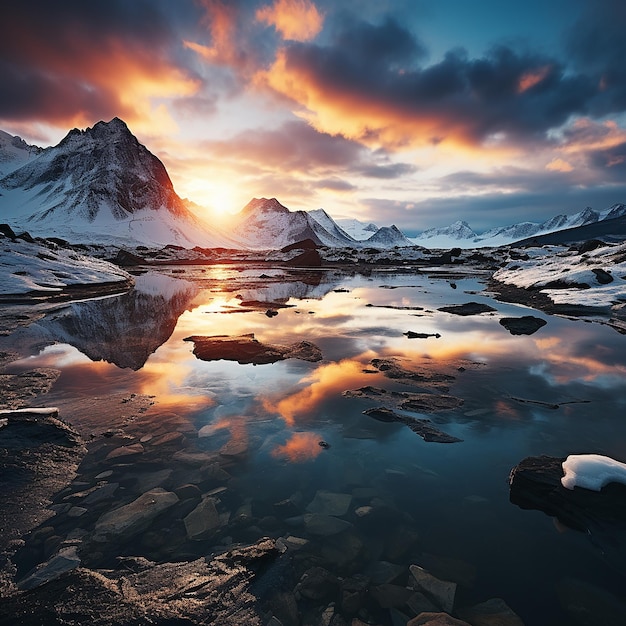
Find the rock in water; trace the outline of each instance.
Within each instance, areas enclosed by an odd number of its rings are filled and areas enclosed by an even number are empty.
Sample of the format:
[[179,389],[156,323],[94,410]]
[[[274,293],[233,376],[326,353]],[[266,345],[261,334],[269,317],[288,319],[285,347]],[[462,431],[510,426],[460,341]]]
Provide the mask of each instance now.
[[470,302],[465,304],[457,305],[445,306],[437,309],[440,311],[462,316],[467,316],[476,315],[487,312],[493,312],[497,310],[489,305],[475,302]]
[[267,364],[290,358],[294,358],[314,362],[322,359],[322,354],[320,349],[312,343],[304,341],[286,346],[263,344],[256,339],[253,333],[237,336],[190,336],[183,340],[194,342],[194,353],[198,359],[207,361],[220,360],[229,360],[236,361],[241,364]]
[[548,323],[544,320],[533,316],[523,316],[519,318],[502,318],[499,323],[513,335],[531,335]]

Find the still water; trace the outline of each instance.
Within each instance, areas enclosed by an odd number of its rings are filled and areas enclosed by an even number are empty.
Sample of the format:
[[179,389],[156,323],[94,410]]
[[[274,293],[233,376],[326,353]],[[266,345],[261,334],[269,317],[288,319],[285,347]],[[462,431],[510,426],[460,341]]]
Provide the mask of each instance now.
[[[405,583],[408,565],[419,564],[441,578],[458,581],[457,607],[473,604],[500,597],[529,625],[571,625],[572,581],[583,581],[590,597],[581,599],[593,612],[605,591],[626,600],[623,554],[610,543],[567,528],[540,511],[523,510],[509,502],[508,472],[526,456],[598,453],[626,461],[626,337],[601,324],[557,317],[489,299],[480,276],[379,273],[363,276],[331,271],[303,272],[225,266],[138,275],[136,290],[126,295],[64,306],[3,341],[24,356],[9,367],[12,372],[44,366],[62,371],[51,392],[40,402],[61,407],[61,416],[92,440],[74,483],[55,498],[56,516],[46,522],[58,537],[84,536],[84,563],[91,567],[109,567],[120,554],[142,555],[155,560],[188,560],[236,542],[251,542],[265,535],[296,542],[292,587],[312,563],[343,577],[365,574],[375,581]],[[157,486],[170,491],[191,484],[214,500],[220,521],[211,533],[190,539],[183,520],[198,502],[182,500],[139,535],[96,544],[88,543],[101,516]],[[291,359],[263,365],[242,365],[234,361],[202,361],[195,357],[188,336],[241,335],[251,333],[264,344],[288,345],[304,340],[317,344],[324,357],[319,363]],[[435,427],[463,441],[450,444],[426,442],[403,424],[376,421],[362,411],[384,405],[412,418],[430,419]],[[442,394],[463,400],[458,407],[433,412],[402,411],[393,406],[393,392]],[[498,320],[532,314],[548,322],[533,335],[512,336]],[[490,304],[497,311],[466,317],[438,311],[439,307],[471,301]],[[420,382],[391,378],[371,364],[374,359],[391,359],[404,370],[421,373]],[[390,611],[373,602],[366,607],[374,623],[389,624],[411,613],[405,606]],[[90,505],[80,501],[86,490],[113,483],[115,495]],[[35,546],[23,552],[22,574],[51,550]],[[311,513],[342,520],[342,527],[319,530],[311,521]],[[383,401],[372,395],[343,393],[368,387],[387,392]],[[323,493],[339,494],[325,509]],[[425,338],[407,338],[408,331],[430,335]]]

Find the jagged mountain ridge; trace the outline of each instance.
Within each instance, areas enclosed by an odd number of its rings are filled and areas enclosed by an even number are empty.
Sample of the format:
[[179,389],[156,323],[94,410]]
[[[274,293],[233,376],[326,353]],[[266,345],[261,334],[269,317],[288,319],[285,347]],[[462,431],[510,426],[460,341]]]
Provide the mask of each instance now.
[[275,198],[254,198],[237,214],[232,217],[232,225],[247,246],[254,249],[279,249],[299,241],[310,239],[319,245],[335,247],[356,244],[348,235],[335,234],[330,232],[310,215],[305,211],[291,211]]
[[0,131],[0,178],[8,174],[40,154],[44,150],[41,147],[27,144],[21,137],[11,135],[1,130]]
[[0,180],[0,206],[3,214],[11,224],[45,236],[56,235],[71,240],[83,240],[86,236],[93,242],[108,242],[112,239],[130,240],[136,243],[243,247],[238,240],[205,223],[186,207],[185,203],[176,193],[163,163],[136,139],[122,120],[115,118],[109,122],[100,122],[84,130],[73,129],[58,145],[43,150]]
[[334,247],[362,247],[387,248],[398,246],[410,246],[415,245],[394,226],[377,229],[375,233],[367,239],[359,241],[344,231],[324,209],[308,211],[291,211],[275,198],[253,198],[233,219],[233,225],[249,247],[256,249],[280,249],[292,243],[309,239],[321,246]]

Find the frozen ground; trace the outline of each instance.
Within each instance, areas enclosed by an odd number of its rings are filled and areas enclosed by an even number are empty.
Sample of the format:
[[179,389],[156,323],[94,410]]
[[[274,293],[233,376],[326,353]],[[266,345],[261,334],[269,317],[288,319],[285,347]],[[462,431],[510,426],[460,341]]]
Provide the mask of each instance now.
[[620,307],[626,303],[626,242],[618,245],[604,246],[585,252],[560,246],[550,246],[526,249],[524,255],[511,261],[504,267],[494,273],[493,278],[500,282],[529,290],[539,291],[545,294],[556,304],[609,308]]
[[23,295],[42,296],[60,294],[66,289],[81,286],[93,287],[118,283],[120,287],[132,283],[132,277],[124,270],[106,261],[81,254],[75,251],[58,247],[51,243],[46,245],[0,236],[0,297]]

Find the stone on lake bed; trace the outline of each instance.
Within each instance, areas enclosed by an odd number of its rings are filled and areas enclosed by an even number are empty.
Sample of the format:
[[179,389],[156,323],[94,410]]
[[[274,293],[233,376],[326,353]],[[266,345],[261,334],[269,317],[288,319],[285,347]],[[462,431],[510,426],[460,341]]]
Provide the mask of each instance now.
[[418,565],[411,565],[409,569],[413,577],[415,588],[422,592],[440,607],[444,611],[450,613],[453,611],[457,586],[455,582],[444,581],[437,578]]
[[331,536],[342,532],[352,526],[350,522],[332,516],[309,513],[304,515],[304,521],[306,529],[311,534],[323,536]]
[[424,612],[407,622],[406,626],[475,626],[464,621],[457,619],[446,613],[434,612]]
[[132,456],[141,454],[145,451],[141,443],[137,443],[126,446],[123,446],[113,449],[106,457],[107,460],[111,460],[117,458]]
[[306,508],[308,512],[322,515],[343,516],[348,512],[352,499],[351,494],[334,493],[329,491],[319,490],[313,499]]
[[215,505],[216,500],[210,497],[206,497],[183,520],[188,538],[195,541],[210,538],[220,526],[220,516]]
[[502,318],[499,323],[513,335],[531,335],[547,324],[548,323],[544,320],[531,315],[518,318]]
[[160,488],[156,488],[143,494],[131,503],[110,511],[102,515],[96,523],[93,536],[94,541],[104,542],[111,537],[122,537],[127,538],[146,529],[156,517],[176,504],[179,500],[175,494]]
[[473,625],[482,626],[490,626],[495,623],[498,626],[524,626],[523,622],[517,614],[500,598],[493,598],[475,606],[459,611],[459,616]]

